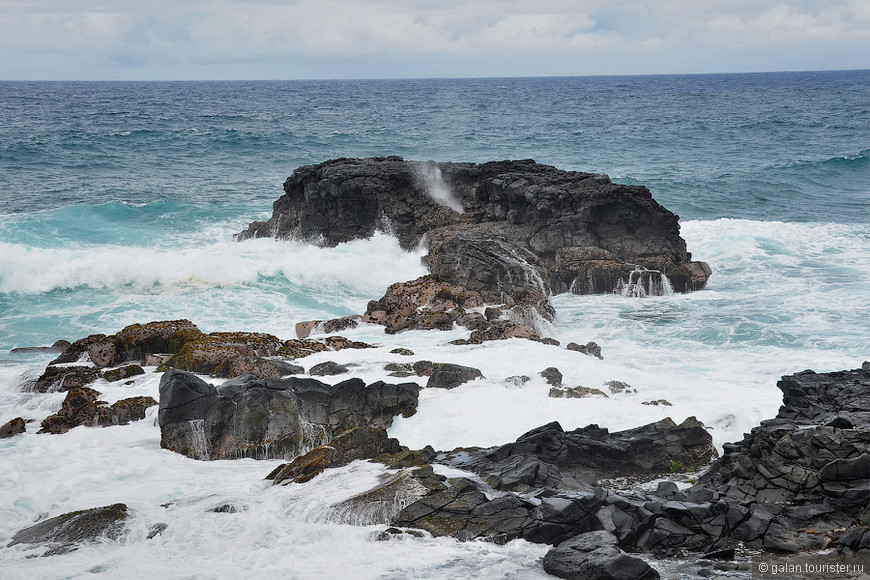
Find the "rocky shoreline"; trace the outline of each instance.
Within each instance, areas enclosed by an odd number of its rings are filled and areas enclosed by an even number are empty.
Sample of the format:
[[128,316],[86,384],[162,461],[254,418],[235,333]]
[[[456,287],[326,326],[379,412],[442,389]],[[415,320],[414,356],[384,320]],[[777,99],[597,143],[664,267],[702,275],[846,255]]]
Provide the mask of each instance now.
[[[157,405],[162,448],[199,460],[280,458],[288,462],[263,476],[275,485],[306,484],[325,470],[363,459],[382,463],[390,475],[376,487],[343,502],[357,523],[386,525],[373,539],[383,541],[419,534],[504,543],[518,538],[552,546],[542,563],[546,573],[565,578],[659,578],[653,558],[689,560],[707,576],[745,566],[745,553],[793,554],[831,549],[844,556],[870,556],[870,365],[822,375],[807,371],[784,377],[776,386],[784,393],[780,412],[725,448],[719,459],[710,435],[696,418],[668,419],[613,433],[594,424],[567,431],[556,421],[531,430],[513,442],[493,448],[409,449],[387,434],[394,418],[416,414],[422,389],[451,389],[482,377],[480,370],[446,361],[418,360],[408,348],[395,350],[409,362],[384,364],[384,379],[366,384],[346,366],[330,361],[305,368],[299,363],[312,353],[377,347],[334,334],[363,323],[382,325],[386,333],[466,327],[470,335],[453,344],[480,344],[494,340],[529,340],[599,358],[607,355],[597,343],[562,345],[542,333],[543,322],[553,318],[550,294],[617,292],[632,296],[700,290],[712,272],[706,264],[692,260],[679,233],[678,217],[658,205],[644,187],[613,184],[606,176],[562,171],[526,160],[483,164],[417,163],[393,157],[332,161],[297,169],[287,181],[269,222],[255,222],[238,237],[292,237],[330,245],[369,235],[379,229],[393,233],[406,248],[427,244],[429,276],[393,284],[360,315],[297,323],[295,339],[248,332],[203,332],[188,319],[131,325],[112,335],[97,334],[54,346],[62,351],[41,376],[23,387],[35,393],[67,392],[61,411],[43,420],[40,433],[60,434],[76,426],[122,425],[145,417],[147,407]],[[123,504],[61,515],[20,531],[10,542],[43,549],[42,555],[62,554],[99,537],[117,538],[130,515]],[[159,401],[141,396],[106,405],[93,387],[95,381],[135,381],[144,367],[160,372]],[[597,389],[563,388],[558,368],[541,369],[554,397],[607,396]],[[0,436],[11,437],[27,430],[23,420],[15,419],[0,428]],[[676,486],[670,475],[701,472],[691,486]],[[446,477],[442,468],[467,475]],[[150,539],[166,527],[157,522]],[[512,377],[519,386],[530,377]]]

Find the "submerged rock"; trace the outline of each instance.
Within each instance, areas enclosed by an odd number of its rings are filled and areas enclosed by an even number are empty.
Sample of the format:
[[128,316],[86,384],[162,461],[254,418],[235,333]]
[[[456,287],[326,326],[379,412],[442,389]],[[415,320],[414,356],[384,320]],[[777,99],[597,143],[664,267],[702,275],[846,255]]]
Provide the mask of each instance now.
[[92,542],[105,538],[111,540],[118,539],[123,532],[125,520],[129,517],[127,505],[120,503],[108,506],[72,512],[54,517],[19,531],[13,537],[8,547],[20,544],[27,544],[49,548],[42,556],[65,554],[76,549],[78,544]]
[[325,443],[338,434],[354,427],[387,428],[395,415],[412,416],[416,411],[419,386],[410,382],[396,385],[377,382],[367,386],[359,379],[349,379],[332,386],[313,379],[292,377],[282,379],[260,378],[250,373],[225,382],[218,389],[189,372],[170,370],[161,378],[159,422],[161,430],[161,447],[198,459],[223,459],[243,457],[292,459],[308,450]]

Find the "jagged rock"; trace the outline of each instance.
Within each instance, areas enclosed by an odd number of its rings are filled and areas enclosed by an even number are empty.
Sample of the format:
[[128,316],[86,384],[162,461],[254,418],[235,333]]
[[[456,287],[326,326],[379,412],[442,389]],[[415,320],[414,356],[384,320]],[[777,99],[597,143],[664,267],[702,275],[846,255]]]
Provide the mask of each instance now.
[[413,356],[414,352],[409,349],[405,348],[395,348],[390,351],[391,354],[398,354],[404,356]]
[[418,376],[431,376],[435,371],[438,365],[437,365],[431,361],[424,360],[413,363],[412,367],[415,372]]
[[434,388],[453,389],[465,383],[479,378],[483,378],[481,371],[475,368],[451,363],[442,363],[435,366],[434,372],[430,376],[427,383],[427,388]]
[[99,368],[117,366],[129,361],[142,362],[147,353],[177,353],[185,343],[201,336],[199,329],[189,320],[183,320],[159,321],[143,324],[136,324],[126,327],[114,335],[95,334],[73,342],[61,355],[49,364],[71,363],[79,361],[85,355]]
[[580,534],[561,543],[546,554],[543,561],[544,570],[549,574],[562,578],[581,580],[657,580],[661,575],[640,558],[627,555],[617,546],[617,538],[607,531],[601,530]]
[[61,408],[57,414],[47,417],[42,423],[39,433],[48,433],[59,434],[64,433],[77,426],[98,426],[105,427],[115,425],[124,425],[136,420],[144,419],[146,408],[158,404],[153,398],[140,396],[120,400],[110,406],[104,402],[97,400],[99,393],[93,389],[86,387],[74,387],[68,391]]
[[566,432],[555,422],[537,428],[523,435],[516,441],[487,452],[467,466],[475,472],[486,472],[491,464],[504,460],[513,455],[536,458],[561,470],[568,475],[596,473],[599,477],[606,477],[671,472],[675,466],[699,466],[708,464],[715,454],[711,436],[693,416],[679,425],[668,419],[636,428],[614,433],[594,425]]
[[17,417],[0,426],[0,439],[10,438],[18,434],[26,432],[26,424],[23,418]]
[[297,338],[304,339],[313,334],[331,334],[356,327],[361,319],[361,315],[352,315],[326,321],[319,320],[299,322],[295,326]]
[[590,342],[585,345],[580,345],[571,341],[566,347],[566,349],[578,352],[604,360],[601,352],[601,348],[596,342]]
[[103,507],[71,512],[54,517],[21,530],[14,535],[8,547],[20,544],[29,544],[49,548],[42,556],[63,554],[76,550],[79,544],[93,542],[103,538],[114,540],[119,538],[123,532],[125,520],[129,517],[126,504],[119,503]]
[[346,365],[342,365],[333,361],[327,361],[314,365],[309,370],[309,374],[313,376],[331,376],[348,373],[349,369]]
[[416,411],[419,386],[412,383],[394,385],[377,382],[367,386],[360,379],[349,379],[332,386],[313,379],[292,377],[282,379],[260,378],[252,374],[246,374],[226,382],[217,389],[189,372],[170,370],[161,378],[159,422],[161,429],[161,447],[198,459],[221,459],[243,457],[292,459],[308,450],[323,444],[341,432],[354,427],[383,428],[389,427],[395,415],[412,416]]
[[[861,369],[822,374],[806,371],[782,378],[777,385],[783,393],[783,404],[776,418],[764,421],[740,442],[724,445],[725,452],[686,494],[691,499],[713,496],[722,498],[731,505],[725,530],[730,537],[760,547],[783,552],[820,549],[828,544],[836,529],[849,527],[870,518],[870,391],[870,369]],[[751,506],[748,510],[735,510],[734,504]]]
[[67,391],[72,388],[84,386],[94,382],[102,376],[99,370],[89,366],[48,366],[43,373],[36,381],[31,388],[33,391],[43,393],[61,391]]
[[[425,234],[430,242],[429,264],[437,279],[497,294],[531,281],[545,284],[544,293],[572,291],[577,293],[613,291],[619,278],[627,279],[633,270],[644,268],[667,272],[673,289],[683,292],[702,288],[710,274],[707,264],[691,261],[679,231],[678,217],[657,204],[646,187],[614,184],[604,175],[564,171],[529,160],[493,162],[485,164],[414,162],[395,157],[361,159],[338,159],[298,168],[284,184],[285,194],[275,202],[273,216],[266,222],[254,222],[237,238],[272,237],[317,240],[328,245],[371,236],[378,228],[392,231],[404,248],[415,248]],[[450,194],[433,196],[432,191]]]
[[113,382],[139,375],[146,374],[142,367],[136,364],[132,364],[111,370],[103,371],[102,375],[105,380],[109,382]]
[[266,479],[271,479],[273,484],[302,483],[309,481],[325,469],[344,466],[355,460],[362,459],[370,459],[381,454],[395,453],[405,450],[395,438],[389,438],[384,429],[354,428],[330,440],[327,444],[317,447],[298,457],[288,464],[281,465],[268,475]]

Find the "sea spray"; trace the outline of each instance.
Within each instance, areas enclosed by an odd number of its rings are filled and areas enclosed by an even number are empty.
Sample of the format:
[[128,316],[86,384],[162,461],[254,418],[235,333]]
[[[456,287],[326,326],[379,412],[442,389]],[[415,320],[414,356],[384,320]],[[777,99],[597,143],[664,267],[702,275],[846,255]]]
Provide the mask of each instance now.
[[438,203],[455,211],[461,214],[465,211],[461,201],[455,192],[446,183],[443,178],[441,170],[435,162],[426,162],[424,163],[412,163],[411,165],[418,183],[428,196]]

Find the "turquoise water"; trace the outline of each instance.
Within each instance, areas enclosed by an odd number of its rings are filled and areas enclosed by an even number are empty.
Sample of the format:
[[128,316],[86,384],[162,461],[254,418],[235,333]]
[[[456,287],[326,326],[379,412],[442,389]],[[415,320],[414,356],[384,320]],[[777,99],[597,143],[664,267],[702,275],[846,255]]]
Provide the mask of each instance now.
[[[60,83],[0,82],[0,424],[18,415],[38,422],[59,407],[62,396],[23,393],[20,384],[43,368],[52,355],[9,353],[15,347],[45,345],[152,320],[190,318],[204,331],[251,330],[293,338],[295,322],[361,312],[393,282],[422,276],[421,252],[404,252],[385,234],[328,249],[275,240],[232,241],[250,221],[267,217],[285,179],[298,166],[344,156],[398,155],[415,160],[460,161],[529,158],[565,169],[608,173],[618,182],[646,184],[660,203],[681,216],[681,231],[693,256],[710,264],[714,273],[706,290],[688,295],[634,299],[614,295],[554,297],[558,318],[546,332],[564,342],[601,343],[605,361],[510,340],[482,348],[446,345],[464,332],[385,335],[380,327],[363,326],[349,335],[380,345],[370,351],[334,353],[367,381],[382,380],[394,346],[409,346],[421,356],[480,367],[488,379],[474,389],[424,394],[417,416],[398,421],[390,432],[408,446],[497,445],[556,418],[568,429],[595,422],[616,430],[672,415],[677,421],[694,414],[711,428],[716,445],[736,439],[779,407],[778,376],[808,368],[827,371],[859,367],[870,351],[870,72],[522,79],[275,82]],[[159,450],[159,432],[151,417],[141,425],[70,433],[50,438],[32,433],[0,444],[0,453],[16,466],[0,475],[0,494],[16,500],[0,506],[0,544],[43,512],[54,514],[123,500],[149,518],[169,518],[176,535],[157,545],[132,534],[122,550],[95,548],[49,562],[27,560],[24,552],[0,548],[0,563],[25,577],[132,577],[147,563],[153,573],[199,577],[239,577],[305,562],[300,577],[324,576],[362,565],[373,548],[364,531],[323,524],[321,516],[301,514],[295,499],[257,487],[271,466],[250,462],[203,464]],[[424,562],[414,545],[376,546],[382,560],[362,578],[433,577],[539,577],[539,546],[473,546],[427,541]],[[533,375],[548,366],[558,366],[569,382],[597,388],[608,379],[632,383],[638,394],[585,402],[548,399],[543,381],[516,390],[503,382],[508,375]],[[154,507],[176,498],[209,496],[247,499],[253,507],[226,529],[194,509],[171,517]],[[157,377],[148,375],[133,386],[99,384],[106,400],[156,392]],[[334,482],[317,493],[337,495],[366,489],[360,485]],[[672,408],[652,408],[641,401],[663,397]],[[283,554],[262,551],[270,541],[283,546]],[[345,555],[330,552],[337,541],[348,545]]]

